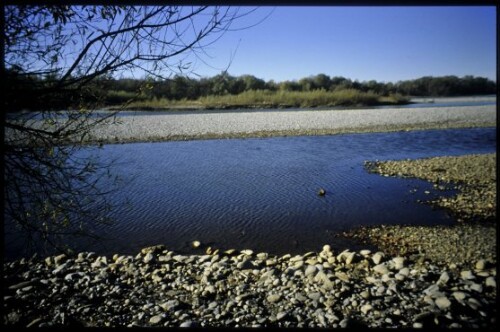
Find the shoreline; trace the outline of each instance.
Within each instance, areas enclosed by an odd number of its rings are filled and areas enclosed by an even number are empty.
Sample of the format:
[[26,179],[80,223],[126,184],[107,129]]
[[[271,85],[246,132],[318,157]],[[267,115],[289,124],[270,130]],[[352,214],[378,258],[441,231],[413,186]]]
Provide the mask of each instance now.
[[[378,249],[333,251],[329,244],[318,244],[318,251],[278,256],[263,252],[257,253],[250,250],[221,250],[200,246],[200,254],[179,254],[161,245],[142,249],[136,256],[119,254],[100,256],[90,252],[15,260],[3,263],[4,277],[4,325],[12,327],[49,327],[72,326],[126,327],[244,327],[415,328],[482,328],[493,329],[497,328],[496,247],[496,226],[492,223],[462,222],[450,227],[430,226],[379,226],[356,229],[344,234],[362,244],[373,245]],[[437,171],[445,182],[456,181],[462,189],[475,186],[477,178],[497,183],[490,174],[497,154],[488,154],[485,160],[468,155],[469,164],[463,162],[463,157],[446,157],[428,158],[429,166],[421,166],[421,160],[391,162],[390,170],[380,170],[381,176],[419,176],[432,181]],[[291,130],[314,135],[378,130],[386,131],[417,130],[422,126],[436,125],[435,121],[413,124],[388,124],[370,127]],[[470,119],[466,121],[440,122],[443,127],[426,129],[449,129],[462,125],[468,129],[471,125],[496,127],[496,122],[474,122]],[[286,137],[287,131],[261,131],[259,138],[280,133]],[[473,191],[473,199],[484,197],[480,190]],[[229,135],[225,133],[197,133],[202,135]],[[481,214],[483,210],[472,210],[472,215]]]
[[[497,328],[496,246],[496,226],[492,223],[462,222],[450,227],[438,226],[380,226],[357,229],[343,235],[365,244],[373,245],[376,249],[333,251],[328,244],[318,246],[318,250],[294,255],[286,254],[281,256],[250,250],[221,250],[193,242],[200,254],[180,254],[161,245],[145,248],[134,256],[117,254],[101,256],[88,252],[17,260],[4,263],[4,325],[12,327],[58,327],[69,326],[100,327],[212,327],[422,328]],[[457,159],[447,159],[449,168],[463,162]],[[396,165],[408,171],[407,160]],[[472,156],[472,163],[484,162]],[[464,181],[471,181],[471,177],[465,176]],[[429,158],[434,162],[442,158]]]
[[86,143],[98,144],[208,139],[247,138],[272,137],[313,135],[331,135],[348,133],[387,132],[418,130],[486,127],[496,127],[496,106],[478,106],[476,107],[444,107],[405,109],[398,108],[390,109],[323,110],[316,112],[307,111],[277,112],[272,111],[245,113],[232,112],[224,113],[187,114],[135,115],[119,118],[119,123],[112,125],[103,125],[93,129]]

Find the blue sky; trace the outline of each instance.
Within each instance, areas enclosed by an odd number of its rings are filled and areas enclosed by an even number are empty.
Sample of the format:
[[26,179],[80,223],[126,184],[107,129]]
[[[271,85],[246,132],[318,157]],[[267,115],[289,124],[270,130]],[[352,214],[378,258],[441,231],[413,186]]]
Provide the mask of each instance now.
[[212,57],[203,59],[214,68],[210,68],[200,61],[196,62],[193,69],[199,75],[207,77],[214,76],[227,67],[233,54],[233,60],[228,72],[235,76],[250,74],[263,79],[279,81],[292,80],[322,73],[332,76],[341,76],[360,81],[375,80],[383,82],[393,82],[425,76],[464,75],[482,76],[496,81],[496,10],[495,6],[479,7],[313,7],[261,7],[254,13],[235,23],[236,28],[257,22],[271,12],[269,17],[258,25],[242,31],[228,32],[205,51]]

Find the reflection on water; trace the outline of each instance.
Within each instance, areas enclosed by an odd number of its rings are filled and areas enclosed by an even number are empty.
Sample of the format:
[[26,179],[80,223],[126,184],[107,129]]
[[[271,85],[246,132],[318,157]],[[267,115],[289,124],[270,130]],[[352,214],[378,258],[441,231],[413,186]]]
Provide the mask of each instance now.
[[[101,232],[111,239],[84,249],[106,254],[120,252],[133,254],[140,248],[161,243],[174,250],[188,252],[190,242],[194,240],[220,248],[248,248],[275,253],[296,252],[318,250],[327,242],[337,249],[353,246],[347,239],[334,238],[334,234],[361,225],[396,224],[450,224],[454,222],[445,211],[433,209],[429,206],[416,203],[417,199],[426,200],[438,194],[428,182],[414,179],[388,178],[368,173],[363,166],[365,160],[387,160],[494,152],[496,148],[496,128],[479,128],[387,133],[355,134],[255,139],[242,139],[108,145],[97,151],[103,159],[119,159],[112,171],[121,176],[123,184],[111,199],[119,206],[112,215],[116,220],[115,225]],[[322,197],[316,194],[320,187],[326,189],[326,195]],[[416,193],[409,192],[413,188],[418,188]]]

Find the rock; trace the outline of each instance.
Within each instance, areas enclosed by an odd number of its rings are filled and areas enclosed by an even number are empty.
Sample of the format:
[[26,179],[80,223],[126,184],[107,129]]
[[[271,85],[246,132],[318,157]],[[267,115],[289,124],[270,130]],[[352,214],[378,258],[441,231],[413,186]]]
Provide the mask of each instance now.
[[371,250],[365,249],[366,250],[361,250],[360,253],[362,256],[366,256],[365,257],[370,255],[371,254]]
[[403,276],[408,277],[410,274],[410,269],[406,267],[405,267],[401,269],[400,269],[398,273]]
[[380,274],[388,274],[389,272],[388,268],[384,265],[386,264],[378,264],[373,267],[373,271]]
[[67,267],[68,263],[66,263],[68,262],[64,263],[60,265],[55,269],[51,272],[55,275],[61,274],[65,272],[67,269]]
[[268,302],[273,303],[277,302],[281,299],[281,295],[277,294],[272,294],[270,295],[266,298]]
[[437,297],[439,298],[435,299],[435,303],[436,305],[439,309],[444,310],[450,307],[451,303],[446,297]]
[[314,278],[315,281],[321,284],[324,289],[327,290],[332,290],[334,285],[330,280],[328,276],[322,271],[319,271]]
[[150,252],[149,252],[144,256],[143,261],[146,265],[147,264],[151,262],[154,258],[153,254]]
[[45,264],[50,267],[52,264],[52,257],[48,256],[50,257],[45,258]]
[[322,251],[326,253],[330,253],[331,251],[331,246],[329,245],[324,245],[322,249],[323,249]]
[[353,261],[355,257],[355,252],[350,252],[346,254],[345,259],[345,263],[346,265],[350,265]]
[[457,301],[462,302],[467,296],[467,294],[463,292],[459,291],[456,291],[452,293],[452,295]]
[[36,326],[38,323],[42,321],[42,318],[38,317],[40,318],[37,318],[30,322],[26,327],[28,328]]
[[193,248],[199,248],[201,246],[201,242],[196,240],[191,243],[191,244]]
[[253,251],[249,249],[243,249],[245,250],[241,250],[241,253],[245,255],[250,256],[253,254]]
[[67,257],[66,256],[65,254],[62,254],[54,257],[54,261],[55,265],[59,265],[64,261],[65,261]]
[[312,265],[308,265],[306,269],[305,270],[304,274],[306,277],[313,276],[314,276],[314,275],[317,270],[316,266]]
[[159,305],[164,311],[171,311],[178,307],[180,304],[180,302],[178,300],[174,299],[175,300],[170,300],[163,303]]
[[31,285],[32,281],[26,281],[13,285],[9,286],[9,289],[15,290],[23,288],[28,286]]
[[182,323],[181,322],[180,327],[185,328],[191,328],[196,327],[199,325],[192,321],[186,321]]
[[440,276],[439,280],[438,278],[438,283],[442,284],[446,284],[449,280],[450,279],[449,275],[445,270]]
[[276,319],[279,320],[280,320],[287,316],[288,314],[289,313],[285,311],[281,311],[283,312],[279,312],[276,316]]
[[344,272],[337,271],[336,273],[335,271],[335,277],[336,277],[341,280],[345,282],[349,282],[350,278],[348,274]]
[[365,290],[361,292],[360,295],[361,297],[365,299],[369,299],[370,297],[370,292],[367,290]]
[[397,270],[399,270],[403,268],[404,266],[405,258],[401,257],[394,257],[392,260],[392,261],[394,264],[394,268]]
[[380,263],[381,261],[384,256],[384,253],[382,252],[378,252],[376,253],[372,256],[372,260],[375,265],[381,264]]
[[370,304],[364,304],[364,305],[360,307],[360,311],[365,315],[371,310],[373,309],[373,306]]
[[471,290],[481,293],[483,290],[483,289],[482,285],[475,283],[473,283],[469,286]]
[[319,300],[321,297],[321,293],[317,292],[312,292],[314,293],[309,293],[307,296],[311,299],[315,301],[319,301]]
[[486,265],[486,263],[484,259],[480,259],[482,260],[477,261],[475,265],[476,270],[484,270]]
[[416,322],[412,324],[413,328],[422,328],[423,326],[423,324],[419,322]]
[[465,270],[467,271],[461,271],[460,275],[463,280],[470,280],[475,279],[475,277],[471,271],[469,270]]
[[467,299],[467,304],[474,310],[478,310],[478,309],[481,305],[481,303],[479,301],[474,298],[471,298]]
[[485,283],[485,284],[487,287],[491,287],[496,288],[496,282],[495,278],[490,276],[491,277],[486,278]]
[[158,324],[163,320],[163,316],[161,315],[154,315],[156,316],[152,316],[149,320],[149,323],[153,325],[157,325]]

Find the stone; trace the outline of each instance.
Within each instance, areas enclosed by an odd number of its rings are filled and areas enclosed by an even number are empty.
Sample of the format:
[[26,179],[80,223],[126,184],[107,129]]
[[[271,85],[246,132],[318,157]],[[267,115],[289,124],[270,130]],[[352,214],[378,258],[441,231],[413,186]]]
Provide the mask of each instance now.
[[350,265],[353,261],[355,257],[355,252],[350,252],[345,255],[345,263],[346,265]]
[[336,272],[335,273],[335,277],[336,277],[341,280],[345,282],[349,282],[350,278],[348,274],[344,272],[338,271]]
[[199,248],[201,246],[201,242],[196,240],[191,243],[191,244],[193,248]]
[[461,270],[460,275],[463,280],[470,280],[475,278],[475,277],[471,271],[469,270],[465,270],[467,271],[462,271]]
[[288,312],[284,311],[280,312],[279,312],[276,317],[277,320],[281,320],[282,319],[288,315]]
[[444,310],[450,307],[451,303],[447,298],[443,296],[444,297],[437,297],[439,298],[435,299],[435,303],[438,308],[442,310]]
[[371,310],[373,309],[373,306],[370,304],[364,304],[364,305],[360,307],[360,311],[365,315]]
[[245,255],[250,256],[253,254],[253,251],[249,249],[243,249],[245,250],[241,250],[241,253]]
[[314,293],[310,293],[309,292],[308,297],[311,299],[315,301],[319,301],[319,300],[321,297],[321,293],[317,292],[312,292]]
[[170,300],[158,305],[165,311],[169,311],[173,310],[179,306],[180,304],[180,302],[178,300],[174,299],[175,300]]
[[381,264],[380,263],[381,261],[384,256],[384,253],[382,252],[378,252],[376,253],[372,256],[372,260],[375,265]]
[[438,283],[442,284],[446,284],[449,280],[450,279],[449,275],[445,270],[440,276],[439,280],[438,278]]
[[191,321],[186,321],[182,323],[181,323],[179,327],[184,328],[190,328],[197,327],[197,324],[195,322]]
[[149,319],[149,323],[155,325],[159,324],[163,319],[163,316],[161,315],[154,315],[156,316],[153,316]]
[[13,285],[9,286],[9,289],[15,290],[27,287],[27,286],[31,285],[32,281],[26,281]]
[[407,267],[403,267],[405,268],[400,269],[398,273],[403,276],[408,277],[410,274],[410,269]]
[[50,257],[45,258],[45,264],[50,267],[52,264],[52,257],[48,256]]
[[378,264],[373,267],[373,271],[380,274],[388,274],[389,272],[388,268],[384,265],[386,264]]
[[322,251],[326,253],[331,252],[331,246],[329,245],[324,245],[322,249],[323,249]]
[[153,254],[150,252],[149,252],[144,256],[143,261],[143,262],[147,264],[151,262],[154,258]]
[[369,299],[370,297],[370,292],[367,290],[365,290],[361,292],[360,295],[361,297],[365,299]]
[[308,265],[306,269],[305,270],[304,274],[306,277],[313,276],[314,276],[314,275],[317,270],[316,266],[312,265]]
[[452,293],[452,295],[456,300],[460,302],[464,300],[467,296],[468,295],[464,292],[458,291],[456,291]]
[[62,254],[54,257],[54,261],[55,265],[59,265],[67,258],[65,254]]
[[268,302],[273,303],[277,302],[281,299],[281,295],[277,294],[272,294],[270,295],[266,298]]
[[475,283],[473,283],[469,286],[471,290],[481,293],[483,290],[483,289],[482,285]]
[[332,290],[334,285],[330,280],[328,276],[322,271],[319,271],[314,278],[314,282],[315,281],[321,284],[324,289],[328,290]]
[[487,287],[491,287],[496,288],[496,282],[495,278],[490,276],[491,277],[486,278],[485,283],[485,284]]
[[371,254],[371,250],[365,249],[366,250],[361,250],[360,253],[362,256],[366,256],[365,257],[370,255]]
[[69,263],[65,262],[67,263],[64,263],[60,265],[55,269],[51,272],[55,275],[61,274],[65,272],[67,268],[67,264]]
[[484,270],[486,265],[486,263],[484,259],[480,259],[482,260],[477,261],[475,265],[475,269],[478,270]]
[[394,257],[392,260],[392,261],[394,264],[394,268],[397,270],[399,270],[403,268],[404,266],[405,258],[401,257]]
[[412,324],[413,328],[422,328],[423,326],[423,324],[419,322],[416,322]]

